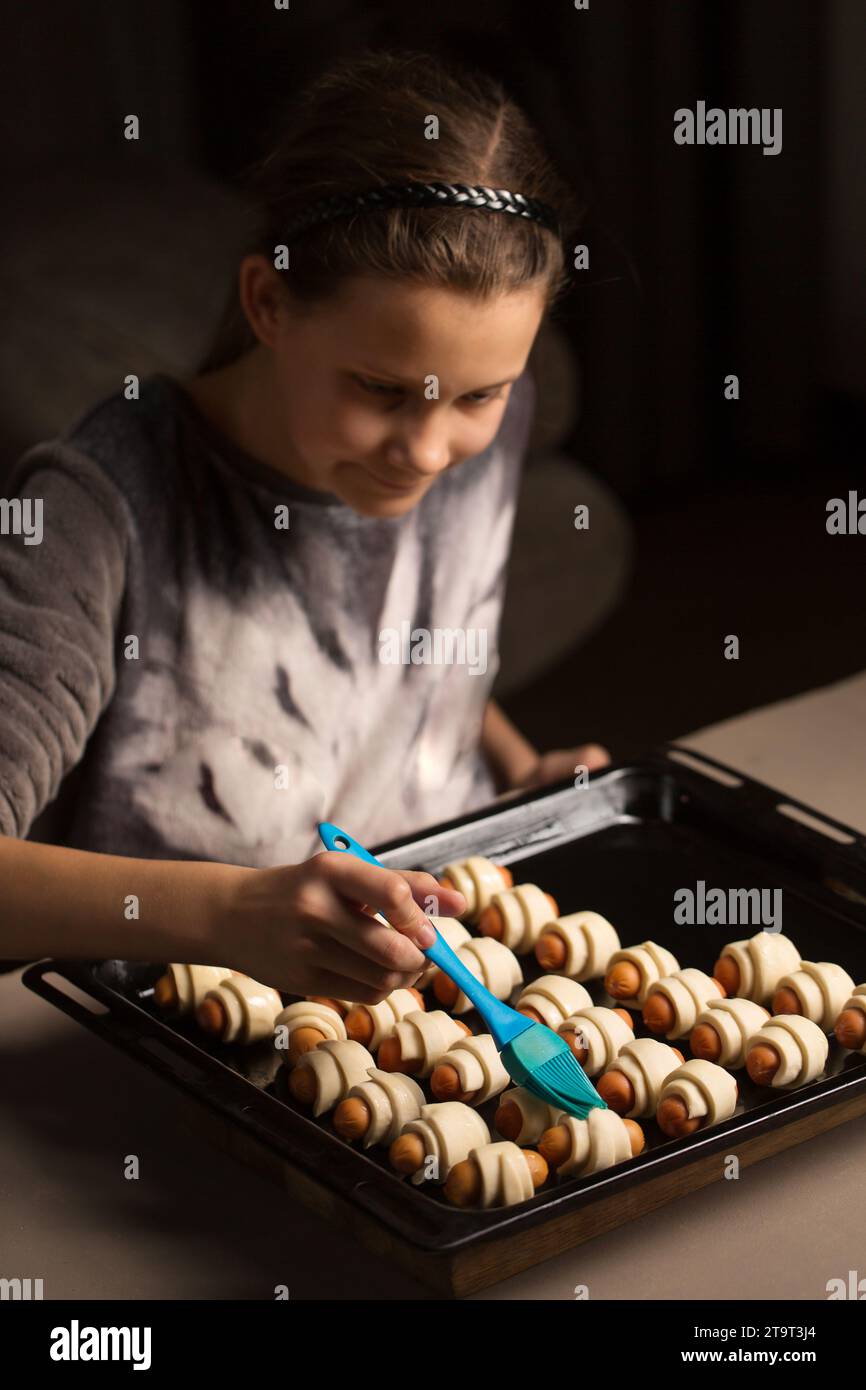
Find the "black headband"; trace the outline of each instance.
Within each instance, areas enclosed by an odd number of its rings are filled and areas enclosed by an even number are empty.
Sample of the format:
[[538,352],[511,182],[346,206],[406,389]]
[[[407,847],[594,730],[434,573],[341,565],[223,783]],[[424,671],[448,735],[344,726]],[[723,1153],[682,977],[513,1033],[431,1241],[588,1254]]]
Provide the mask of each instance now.
[[558,235],[560,230],[558,216],[550,206],[538,200],[505,190],[479,186],[433,182],[427,183],[410,181],[405,183],[385,185],[346,195],[336,195],[319,200],[296,215],[283,230],[286,241],[313,226],[331,219],[356,213],[399,207],[450,207],[504,213],[537,222]]

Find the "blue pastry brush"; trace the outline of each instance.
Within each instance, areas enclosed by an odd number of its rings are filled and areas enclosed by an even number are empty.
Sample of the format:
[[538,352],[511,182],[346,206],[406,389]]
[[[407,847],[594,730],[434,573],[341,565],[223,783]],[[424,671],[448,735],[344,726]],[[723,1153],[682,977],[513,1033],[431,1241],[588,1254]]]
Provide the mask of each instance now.
[[[471,1001],[490,1030],[504,1066],[513,1080],[552,1106],[583,1119],[595,1107],[606,1109],[607,1105],[595,1089],[563,1038],[544,1025],[529,1019],[495,998],[465,966],[437,931],[435,942],[422,952],[451,978]],[[327,850],[347,852],[378,866],[385,867],[355,839],[331,823],[318,823],[319,834]],[[377,919],[386,922],[379,913]]]

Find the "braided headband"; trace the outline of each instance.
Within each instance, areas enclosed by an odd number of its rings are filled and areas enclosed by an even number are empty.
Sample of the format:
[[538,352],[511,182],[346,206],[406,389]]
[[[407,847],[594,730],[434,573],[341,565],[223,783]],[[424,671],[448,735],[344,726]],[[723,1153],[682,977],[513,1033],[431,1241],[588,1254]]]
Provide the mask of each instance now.
[[410,181],[405,183],[385,185],[349,195],[337,195],[319,200],[290,220],[284,234],[287,240],[312,226],[341,216],[396,207],[450,207],[475,209],[485,212],[500,212],[534,221],[559,235],[559,221],[556,212],[548,205],[538,200],[505,190],[479,186],[433,182],[427,183]]

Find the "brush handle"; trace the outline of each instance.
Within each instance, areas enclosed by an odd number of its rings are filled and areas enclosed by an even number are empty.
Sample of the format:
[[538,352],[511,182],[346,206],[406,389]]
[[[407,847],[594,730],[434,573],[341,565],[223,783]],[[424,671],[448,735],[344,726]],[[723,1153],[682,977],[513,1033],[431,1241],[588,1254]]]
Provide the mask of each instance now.
[[[469,999],[481,1015],[491,1032],[499,1050],[532,1025],[532,1021],[496,999],[458,957],[428,918],[428,923],[435,932],[435,939],[431,946],[421,949],[424,955],[446,973]],[[323,822],[318,825],[320,837],[328,850],[346,852],[380,867],[386,867],[349,834],[331,823]],[[380,914],[376,914],[379,920],[390,926]]]

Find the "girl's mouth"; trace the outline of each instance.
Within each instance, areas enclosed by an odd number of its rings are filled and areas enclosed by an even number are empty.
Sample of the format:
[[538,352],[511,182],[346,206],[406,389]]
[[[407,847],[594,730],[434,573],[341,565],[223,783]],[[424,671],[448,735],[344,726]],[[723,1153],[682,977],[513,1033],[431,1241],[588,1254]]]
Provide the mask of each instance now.
[[422,480],[406,481],[389,480],[381,477],[367,468],[361,465],[368,477],[381,488],[387,491],[404,494],[410,493],[417,490]]

